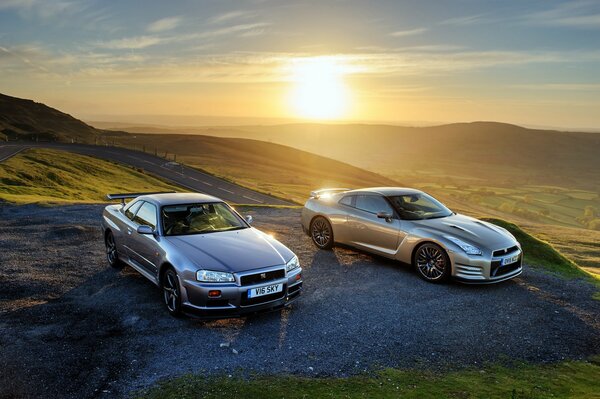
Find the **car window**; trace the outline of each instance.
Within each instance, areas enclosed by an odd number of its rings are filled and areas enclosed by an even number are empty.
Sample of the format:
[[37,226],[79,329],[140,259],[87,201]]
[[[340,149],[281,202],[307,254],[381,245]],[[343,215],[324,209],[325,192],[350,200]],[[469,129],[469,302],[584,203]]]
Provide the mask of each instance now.
[[168,206],[164,206],[161,212],[163,227],[166,236],[178,235],[201,234],[219,232],[248,228],[248,225],[224,203],[216,202],[218,203],[183,204]]
[[133,220],[136,223],[149,226],[155,229],[157,224],[156,208],[152,203],[145,202],[138,211],[135,216]]
[[380,196],[374,195],[356,195],[355,207],[364,211],[376,214],[380,212],[385,212],[392,213],[392,209],[388,202],[384,198]]
[[432,197],[424,193],[416,193],[412,194],[392,196],[388,197],[402,219],[409,220],[419,220],[437,218],[441,218],[450,216],[453,213],[441,203]]
[[144,202],[145,201],[137,201],[133,203],[126,209],[125,214],[128,219],[133,220],[134,217],[136,213],[140,207]]
[[345,196],[338,202],[344,205],[351,206],[353,206],[352,201],[353,203],[353,197],[355,196]]

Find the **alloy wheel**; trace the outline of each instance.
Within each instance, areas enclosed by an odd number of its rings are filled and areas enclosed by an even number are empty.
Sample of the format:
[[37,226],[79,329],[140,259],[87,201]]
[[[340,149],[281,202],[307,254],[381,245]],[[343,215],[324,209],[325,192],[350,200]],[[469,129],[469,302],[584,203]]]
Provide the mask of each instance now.
[[179,313],[179,299],[180,293],[176,274],[172,270],[168,270],[165,274],[163,284],[163,294],[165,303],[168,309],[172,313]]
[[118,256],[115,242],[114,237],[112,233],[108,233],[107,237],[106,238],[106,249],[107,259],[108,263],[112,266],[116,265],[118,261]]
[[313,222],[312,229],[312,239],[319,247],[324,248],[328,246],[330,242],[331,236],[331,232],[330,227],[328,222],[322,218],[318,218]]
[[416,256],[416,265],[421,275],[426,279],[430,281],[436,281],[442,279],[446,274],[447,263],[446,256],[441,248],[433,244],[423,244],[418,250]]

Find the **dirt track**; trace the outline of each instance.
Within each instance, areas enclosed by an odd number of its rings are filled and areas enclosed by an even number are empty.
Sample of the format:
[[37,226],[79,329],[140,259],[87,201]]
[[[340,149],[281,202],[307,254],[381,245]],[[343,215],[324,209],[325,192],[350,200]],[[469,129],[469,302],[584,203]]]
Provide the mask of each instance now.
[[120,397],[165,378],[188,372],[222,373],[294,373],[308,375],[348,375],[386,367],[454,368],[488,361],[505,362],[515,359],[536,362],[586,357],[600,352],[600,302],[591,299],[594,288],[580,281],[565,281],[529,268],[516,280],[493,286],[473,287],[453,283],[439,286],[422,282],[409,267],[344,248],[318,252],[299,228],[299,211],[282,209],[252,209],[256,227],[272,233],[298,254],[305,271],[305,293],[292,309],[248,318],[206,322],[196,320],[171,318],[163,308],[158,289],[131,269],[113,270],[106,265],[98,224],[102,206],[85,205],[47,208],[35,206],[0,206],[0,397]]

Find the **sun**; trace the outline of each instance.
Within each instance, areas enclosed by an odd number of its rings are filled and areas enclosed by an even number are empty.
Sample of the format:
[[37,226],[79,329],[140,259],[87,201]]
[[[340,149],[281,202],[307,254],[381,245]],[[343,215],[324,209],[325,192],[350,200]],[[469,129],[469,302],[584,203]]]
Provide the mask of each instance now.
[[293,85],[290,95],[290,104],[296,116],[309,119],[328,120],[341,118],[346,113],[349,101],[349,91],[343,79],[344,73],[344,65],[334,57],[313,57],[296,59],[291,64]]

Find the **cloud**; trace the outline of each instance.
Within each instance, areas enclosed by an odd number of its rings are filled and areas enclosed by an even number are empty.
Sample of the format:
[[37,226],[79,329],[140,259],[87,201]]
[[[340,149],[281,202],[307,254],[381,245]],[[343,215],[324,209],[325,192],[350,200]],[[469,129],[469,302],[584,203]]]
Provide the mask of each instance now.
[[398,31],[392,32],[391,31],[390,36],[397,37],[402,37],[416,35],[417,35],[425,32],[429,30],[426,28],[414,28],[416,29]]
[[209,18],[208,22],[214,24],[218,24],[232,20],[243,19],[255,16],[256,13],[243,10],[237,10],[217,15]]
[[97,42],[96,46],[109,49],[113,49],[117,50],[124,49],[141,49],[156,45],[168,41],[168,39],[162,38],[156,36],[152,36],[142,35],[144,36],[139,36],[116,39],[104,42]]
[[491,22],[491,19],[485,14],[477,14],[475,15],[469,15],[451,18],[445,20],[439,23],[442,25],[465,26],[481,24]]
[[528,84],[512,85],[512,87],[520,89],[535,90],[558,91],[600,91],[600,83],[541,83],[539,84]]
[[156,33],[157,32],[162,32],[174,29],[176,27],[181,23],[181,17],[169,17],[167,18],[160,19],[148,25],[147,31]]
[[33,16],[45,19],[66,14],[74,15],[87,8],[89,6],[82,1],[72,0],[2,0],[0,3],[0,10],[13,10],[23,17],[28,17]]
[[547,10],[530,14],[524,17],[525,21],[531,24],[536,25],[562,27],[569,27],[585,29],[600,29],[600,3],[588,1],[576,1],[572,2],[568,2]]
[[262,29],[270,25],[269,23],[259,22],[261,23],[243,24],[235,25],[218,29],[201,32],[195,35],[195,37],[200,38],[207,38],[228,35],[237,33],[243,35],[246,33]]

